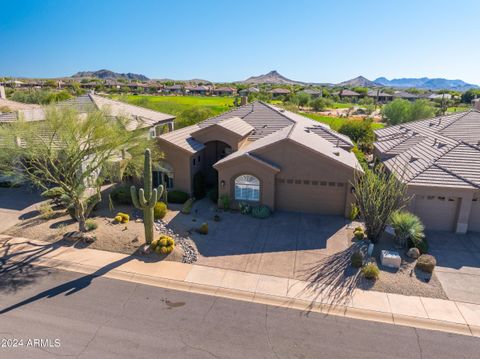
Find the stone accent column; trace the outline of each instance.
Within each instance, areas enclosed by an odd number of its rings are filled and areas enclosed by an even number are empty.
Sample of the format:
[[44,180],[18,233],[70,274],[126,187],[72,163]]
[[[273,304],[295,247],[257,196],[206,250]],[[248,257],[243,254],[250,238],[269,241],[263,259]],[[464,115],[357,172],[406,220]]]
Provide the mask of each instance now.
[[460,200],[460,204],[458,210],[458,214],[455,232],[458,233],[463,234],[467,232],[472,203],[473,196],[473,192],[467,193],[462,196]]

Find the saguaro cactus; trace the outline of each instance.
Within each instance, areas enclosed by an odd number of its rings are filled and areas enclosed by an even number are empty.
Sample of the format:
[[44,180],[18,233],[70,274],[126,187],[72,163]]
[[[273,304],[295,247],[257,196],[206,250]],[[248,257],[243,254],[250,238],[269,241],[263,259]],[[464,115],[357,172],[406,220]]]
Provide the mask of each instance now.
[[146,243],[149,244],[152,242],[154,235],[153,220],[154,222],[154,207],[158,200],[162,195],[164,189],[163,185],[158,186],[158,188],[152,189],[152,170],[151,153],[150,149],[146,149],[144,156],[144,188],[140,188],[137,195],[137,190],[135,186],[131,186],[130,190],[133,203],[135,207],[143,210],[143,216],[145,236]]

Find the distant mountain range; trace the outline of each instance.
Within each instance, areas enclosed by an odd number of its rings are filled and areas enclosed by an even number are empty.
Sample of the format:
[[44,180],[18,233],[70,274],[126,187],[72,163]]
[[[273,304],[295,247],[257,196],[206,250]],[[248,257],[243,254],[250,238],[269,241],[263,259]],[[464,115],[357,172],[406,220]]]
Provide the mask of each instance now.
[[246,84],[285,84],[289,85],[304,84],[303,82],[295,81],[287,78],[279,74],[277,71],[273,70],[266,74],[257,76],[252,76],[242,82]]
[[355,78],[350,80],[339,83],[337,86],[348,87],[370,87],[368,88],[375,87],[379,87],[383,86],[375,81],[371,81],[366,78],[362,76],[359,76]]
[[105,69],[95,71],[84,71],[78,72],[71,77],[76,78],[84,78],[91,77],[89,78],[110,79],[122,79],[140,81],[147,81],[150,79],[144,75],[140,74],[128,73],[118,73]]
[[472,88],[479,88],[479,86],[472,84],[467,83],[461,80],[450,80],[442,78],[430,78],[426,77],[418,78],[401,78],[389,80],[384,77],[380,77],[374,80],[374,82],[386,87],[407,88],[414,88],[434,90],[438,90],[445,89],[452,90],[465,91]]

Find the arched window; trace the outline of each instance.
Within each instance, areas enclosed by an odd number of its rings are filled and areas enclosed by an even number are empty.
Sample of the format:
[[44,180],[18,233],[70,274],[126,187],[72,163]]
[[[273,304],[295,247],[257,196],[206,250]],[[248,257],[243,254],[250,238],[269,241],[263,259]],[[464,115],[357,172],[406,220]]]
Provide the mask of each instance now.
[[235,179],[235,200],[259,201],[260,197],[260,184],[259,180],[255,177],[250,175],[241,175]]

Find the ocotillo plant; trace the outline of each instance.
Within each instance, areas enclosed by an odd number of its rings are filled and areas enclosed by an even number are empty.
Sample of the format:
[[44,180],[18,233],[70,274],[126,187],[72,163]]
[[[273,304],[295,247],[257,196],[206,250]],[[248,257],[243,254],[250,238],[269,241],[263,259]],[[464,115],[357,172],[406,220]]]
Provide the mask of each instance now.
[[143,216],[145,236],[146,243],[149,244],[152,242],[154,235],[153,220],[154,222],[154,207],[158,200],[162,195],[164,188],[162,184],[155,189],[152,189],[152,170],[151,153],[150,149],[146,149],[144,157],[144,188],[138,189],[138,194],[135,186],[131,186],[130,190],[133,203],[135,207],[143,210]]

